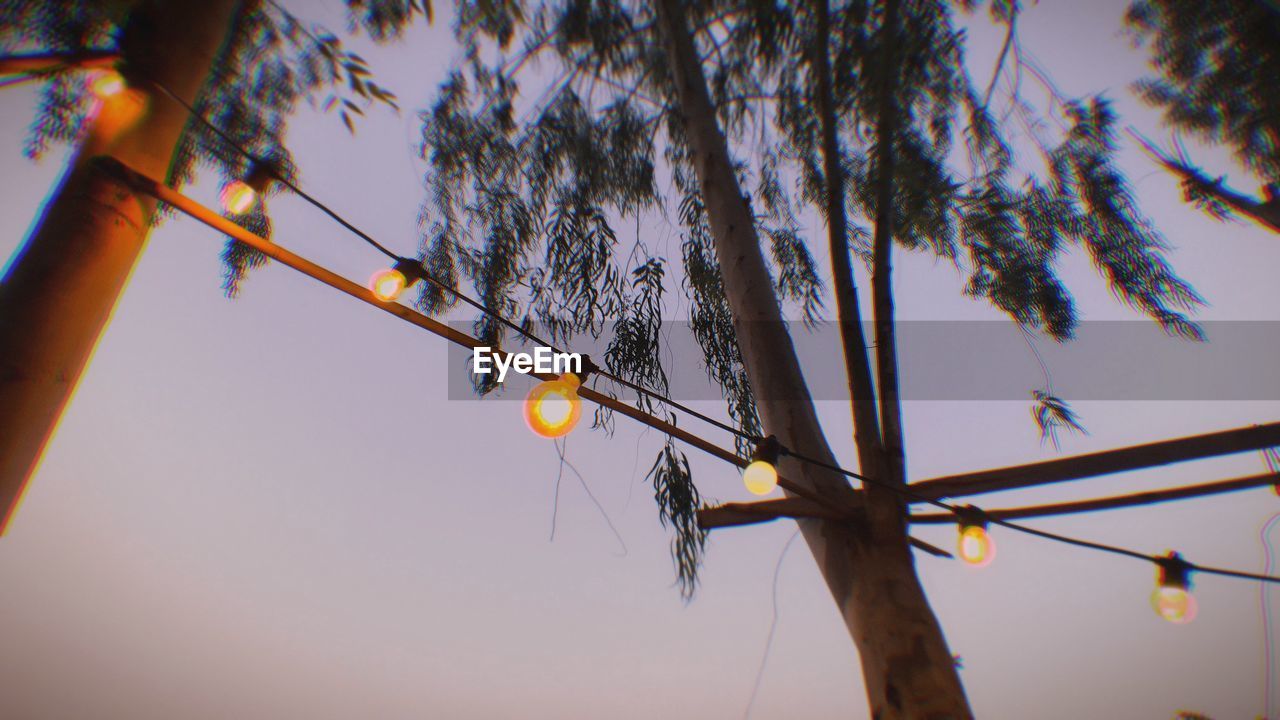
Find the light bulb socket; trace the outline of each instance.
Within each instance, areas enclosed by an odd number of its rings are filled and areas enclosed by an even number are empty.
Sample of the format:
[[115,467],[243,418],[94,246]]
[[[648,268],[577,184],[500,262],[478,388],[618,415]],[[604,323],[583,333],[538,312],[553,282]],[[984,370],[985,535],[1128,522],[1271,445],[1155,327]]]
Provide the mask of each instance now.
[[974,527],[985,531],[988,526],[988,516],[981,508],[971,505],[963,505],[955,508],[954,511],[959,527],[962,532],[967,528]]
[[260,195],[264,193],[270,183],[277,178],[277,173],[270,163],[262,160],[251,160],[241,181]]
[[782,447],[776,436],[770,435],[757,442],[751,457],[752,461],[764,461],[776,467],[779,458],[782,453]]
[[1192,585],[1191,579],[1192,565],[1186,561],[1176,552],[1171,551],[1165,556],[1152,559],[1157,567],[1157,583],[1160,587],[1190,590]]
[[580,372],[575,374],[578,378],[580,386],[586,383],[591,374],[599,372],[601,368],[595,363],[589,355],[585,354],[581,354]]
[[398,257],[393,265],[393,269],[403,275],[405,279],[405,290],[412,286],[417,282],[425,279],[426,273],[424,269],[419,261],[403,257]]

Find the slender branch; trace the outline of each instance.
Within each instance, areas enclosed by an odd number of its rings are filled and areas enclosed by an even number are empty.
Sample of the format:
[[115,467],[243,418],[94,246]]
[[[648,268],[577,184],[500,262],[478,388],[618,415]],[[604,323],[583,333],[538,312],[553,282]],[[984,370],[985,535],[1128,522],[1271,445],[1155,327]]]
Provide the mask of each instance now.
[[743,12],[747,12],[748,8],[739,6],[727,8],[719,14],[705,19],[703,23],[692,23],[689,30],[695,35],[708,29],[713,25],[718,24],[722,24],[727,20]]
[[[1140,506],[1240,491],[1269,485],[1280,486],[1280,473],[1268,473],[1260,475],[1202,484],[1154,491],[1071,502],[1015,508],[984,510],[986,517],[1006,520],[1036,517],[1082,513]],[[923,524],[954,523],[957,517],[952,512],[911,515],[910,523]]]
[[[766,102],[777,102],[778,96],[772,93],[760,92],[762,93],[743,93],[723,98],[717,99],[717,108],[724,108],[734,104],[743,104],[755,102],[765,103]],[[662,114],[673,112],[678,108],[671,104],[658,105],[658,108]]]
[[[843,511],[820,505],[798,497],[789,497],[749,503],[730,503],[718,506],[701,508],[696,511],[699,527],[703,530],[758,524],[784,518],[795,519],[819,519],[837,522],[856,522],[860,517],[859,513],[852,511]],[[917,549],[938,557],[953,558],[951,553],[914,537],[906,537],[908,544]]]
[[936,478],[915,483],[910,486],[914,495],[924,498],[961,497],[1030,487],[1260,449],[1280,446],[1280,422],[1158,442],[1035,463]]
[[804,518],[846,521],[855,519],[855,514],[825,505],[819,504],[800,497],[786,497],[747,503],[728,503],[717,506],[700,508],[697,512],[699,527],[705,530],[766,522],[784,517],[791,518]]
[[1276,232],[1280,232],[1280,191],[1276,191],[1273,186],[1268,188],[1269,197],[1263,202],[1225,186],[1222,178],[1212,179],[1200,170],[1182,159],[1172,157],[1157,147],[1133,128],[1128,128],[1129,135],[1139,143],[1146,153],[1171,172],[1180,177],[1185,187],[1202,197],[1226,207],[1250,218]]
[[905,483],[905,456],[898,373],[891,272],[891,253],[893,241],[894,193],[894,155],[893,148],[898,118],[897,104],[894,98],[896,71],[895,47],[900,0],[886,0],[884,20],[881,28],[882,42],[880,105],[877,127],[878,184],[877,215],[873,249],[873,267],[872,282],[876,335],[876,346],[881,424],[886,466],[885,481]]
[[[776,295],[760,249],[760,240],[750,207],[736,175],[727,140],[716,119],[716,112],[685,16],[685,4],[679,0],[661,0],[655,5],[667,46],[668,64],[691,163],[703,198],[736,334],[751,387],[756,390],[757,409],[766,432],[774,433],[791,452],[834,465],[834,457],[821,432],[821,426],[789,334],[783,322]],[[852,503],[856,493],[841,474],[807,464],[800,475],[819,496],[831,495]],[[805,532],[811,543],[815,541],[810,532]]]
[[47,52],[0,56],[0,75],[53,72],[69,68],[82,69],[111,68],[121,59],[118,51],[113,49],[90,49],[67,52]]
[[1003,70],[1007,58],[1015,37],[1016,31],[1017,10],[1015,4],[1015,8],[1009,19],[1007,32],[993,72],[992,77],[984,94],[982,105],[984,111],[988,106],[994,90]]
[[866,340],[862,326],[862,317],[850,255],[846,209],[844,198],[845,182],[835,116],[830,63],[830,12],[827,0],[816,0],[817,20],[817,41],[813,57],[813,66],[818,86],[818,113],[821,124],[826,190],[826,212],[833,281],[854,425],[854,437],[861,471],[883,475],[883,448]]

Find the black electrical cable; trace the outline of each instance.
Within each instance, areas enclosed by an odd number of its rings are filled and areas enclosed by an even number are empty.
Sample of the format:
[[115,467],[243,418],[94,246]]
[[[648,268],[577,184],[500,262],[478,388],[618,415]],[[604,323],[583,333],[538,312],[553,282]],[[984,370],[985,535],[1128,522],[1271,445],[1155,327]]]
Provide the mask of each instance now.
[[[1125,548],[1076,538],[1040,530],[986,515],[978,508],[971,506],[961,508],[913,491],[909,486],[869,477],[830,463],[798,453],[782,446],[781,453],[803,462],[892,491],[916,502],[926,503],[960,516],[961,513],[978,513],[990,523],[1018,532],[1083,548],[1096,550],[1158,564],[1161,558]],[[762,438],[730,426],[691,409],[678,402],[603,370],[597,370],[598,374],[742,438],[758,443]],[[353,225],[327,206],[273,171],[273,178],[324,213],[343,227],[390,258],[398,260],[402,258]],[[554,348],[551,344],[481,303],[433,277],[424,269],[422,276],[429,282],[537,344]],[[191,117],[207,128],[234,150],[252,162],[259,160],[205,118],[191,105],[157,81],[151,81],[166,95],[183,107]],[[1280,577],[1262,575],[1186,563],[1189,571],[1265,582],[1280,583]]]
[[[654,391],[629,381],[606,369],[598,369],[597,374],[618,384],[649,397],[736,436],[755,442],[759,441],[761,437],[735,428]],[[433,276],[423,268],[421,275],[429,283],[444,291],[536,344],[556,349],[555,345],[541,338],[523,326],[507,318],[500,313]],[[352,224],[329,207],[268,167],[271,172],[272,179],[282,184],[292,192],[324,213],[343,227],[391,259],[399,261],[403,258],[379,243],[372,237]],[[214,134],[232,149],[250,161],[255,162],[261,161],[200,114],[195,107],[157,81],[152,81],[162,92],[183,107],[190,116]]]

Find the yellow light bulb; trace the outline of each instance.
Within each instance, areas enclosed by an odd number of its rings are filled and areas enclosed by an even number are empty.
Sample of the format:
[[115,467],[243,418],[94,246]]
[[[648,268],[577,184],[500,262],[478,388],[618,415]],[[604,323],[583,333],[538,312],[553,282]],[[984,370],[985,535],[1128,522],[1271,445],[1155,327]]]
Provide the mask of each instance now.
[[743,480],[748,491],[755,495],[762,496],[771,493],[777,486],[778,477],[776,468],[770,463],[764,460],[756,460],[749,464],[744,471]]
[[541,382],[532,389],[526,399],[524,407],[524,415],[526,423],[535,434],[547,438],[558,438],[568,434],[575,427],[581,416],[581,400],[578,395],[579,379],[573,373],[567,373],[554,380]]
[[407,285],[406,276],[401,272],[393,268],[389,268],[380,271],[373,276],[370,281],[370,289],[377,298],[384,302],[393,302],[401,295]]
[[105,70],[91,74],[89,82],[89,89],[99,100],[106,100],[120,95],[126,88],[125,80],[119,73],[113,70]]
[[1198,606],[1194,596],[1185,588],[1174,586],[1161,586],[1156,588],[1151,597],[1152,607],[1159,616],[1165,620],[1174,624],[1185,624],[1191,622],[1197,614]]
[[241,180],[235,180],[225,186],[220,195],[220,202],[225,211],[234,215],[243,215],[249,212],[257,202],[258,192],[248,184]]
[[996,550],[994,542],[985,529],[977,525],[962,526],[958,541],[958,553],[961,559],[976,567],[984,567],[990,564],[994,559]]

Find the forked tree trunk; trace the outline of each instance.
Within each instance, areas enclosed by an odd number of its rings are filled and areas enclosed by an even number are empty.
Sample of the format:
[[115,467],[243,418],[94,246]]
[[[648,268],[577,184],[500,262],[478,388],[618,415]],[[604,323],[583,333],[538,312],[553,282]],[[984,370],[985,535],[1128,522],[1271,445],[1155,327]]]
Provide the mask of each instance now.
[[145,79],[156,80],[184,98],[195,97],[229,33],[239,0],[145,0],[132,13],[122,40],[130,74],[142,87],[101,105],[72,164],[29,234],[25,246],[0,286],[0,534],[4,533],[45,448],[145,244],[155,211],[155,201],[128,192],[96,168],[94,157],[110,154],[144,174],[166,178],[188,118],[184,109],[159,93],[146,91]]
[[[826,462],[833,459],[818,420],[764,262],[754,221],[733,170],[726,140],[719,126],[680,0],[657,0],[658,17],[677,94],[679,110],[715,244],[728,302],[734,315],[735,332],[765,431],[776,435],[788,447]],[[873,719],[966,719],[972,716],[943,634],[916,577],[902,519],[888,529],[878,523],[874,533],[867,523],[801,522],[801,528],[859,652]],[[836,502],[858,502],[842,476],[784,458],[779,471]]]

